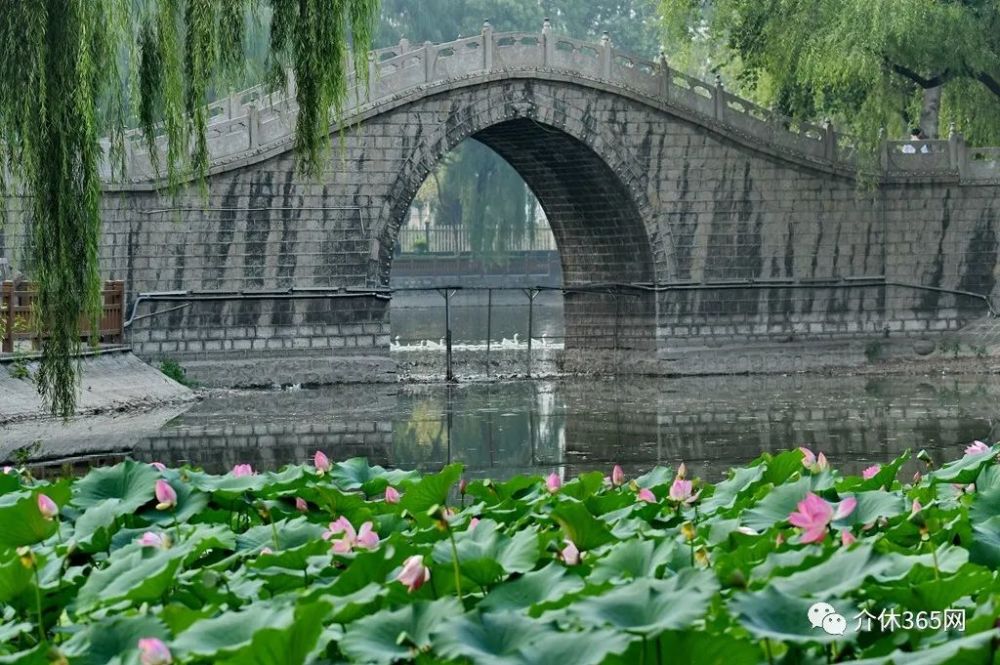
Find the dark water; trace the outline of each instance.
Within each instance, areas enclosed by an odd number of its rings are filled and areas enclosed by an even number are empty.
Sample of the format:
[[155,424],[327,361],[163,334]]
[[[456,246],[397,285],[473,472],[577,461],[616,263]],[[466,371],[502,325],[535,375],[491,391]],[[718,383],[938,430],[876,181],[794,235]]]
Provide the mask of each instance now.
[[974,439],[996,440],[995,423],[1000,414],[1000,385],[991,377],[946,377],[842,378],[791,376],[598,381],[575,380],[497,384],[339,387],[319,390],[238,394],[209,398],[138,441],[133,456],[149,461],[188,462],[218,471],[246,462],[262,470],[307,460],[319,448],[336,460],[361,455],[380,465],[434,469],[452,461],[464,462],[470,476],[501,478],[518,473],[545,473],[561,469],[568,475],[621,463],[633,474],[657,464],[685,463],[702,477],[718,480],[728,467],[751,460],[762,452],[804,445],[824,451],[836,466],[857,472],[869,463],[891,459],[904,450],[926,448],[938,461],[957,457],[966,443]]
[[[529,298],[522,290],[493,291],[492,304],[486,291],[463,290],[454,293],[450,298],[450,313],[453,341],[457,344],[484,343],[488,336],[496,344],[506,340],[526,340],[528,331]],[[418,344],[425,340],[436,342],[445,336],[445,309],[443,296],[433,291],[400,292],[393,297],[390,316],[393,340],[397,345]],[[564,329],[561,291],[544,291],[534,298],[531,326],[533,338],[561,341]]]

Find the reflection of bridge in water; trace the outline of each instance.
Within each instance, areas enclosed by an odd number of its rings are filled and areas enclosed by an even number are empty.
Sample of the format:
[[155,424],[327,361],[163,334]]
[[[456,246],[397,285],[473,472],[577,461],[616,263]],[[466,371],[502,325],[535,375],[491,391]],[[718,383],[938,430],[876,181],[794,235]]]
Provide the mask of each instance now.
[[824,451],[839,466],[857,471],[870,462],[891,459],[905,450],[927,448],[939,461],[959,454],[962,443],[991,436],[1000,386],[978,378],[938,380],[792,377],[769,381],[752,377],[718,379],[686,379],[669,381],[518,383],[503,385],[379,387],[234,395],[205,401],[137,444],[133,455],[141,459],[200,465],[217,472],[245,462],[264,470],[295,462],[308,462],[317,448],[336,459],[363,456],[375,464],[433,469],[455,460],[466,464],[471,477],[504,477],[517,473],[545,473],[564,466],[568,475],[621,463],[633,474],[656,464],[685,463],[703,477],[718,478],[729,466],[753,459],[761,452],[805,445]]

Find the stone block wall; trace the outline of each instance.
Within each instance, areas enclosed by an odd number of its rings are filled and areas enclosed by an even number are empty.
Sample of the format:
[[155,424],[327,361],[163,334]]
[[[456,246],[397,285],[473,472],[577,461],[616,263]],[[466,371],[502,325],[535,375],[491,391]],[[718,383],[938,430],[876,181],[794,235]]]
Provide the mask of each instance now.
[[[993,296],[997,286],[997,183],[918,173],[907,179],[888,178],[875,190],[860,189],[851,174],[756,141],[713,119],[652,101],[633,92],[553,74],[496,74],[476,80],[463,79],[402,94],[370,109],[337,139],[323,173],[315,179],[298,174],[288,143],[274,144],[219,165],[207,181],[204,196],[195,184],[174,195],[157,192],[150,183],[109,184],[104,199],[103,270],[108,278],[125,279],[134,316],[129,339],[142,357],[243,363],[242,385],[257,359],[298,357],[321,382],[362,376],[371,366],[352,359],[387,358],[391,330],[388,303],[376,293],[389,285],[397,234],[418,188],[449,151],[470,137],[491,146],[522,174],[545,209],[558,244],[565,288],[567,344],[583,350],[631,349],[642,359],[700,339],[779,341],[898,334],[920,335],[957,329],[989,311],[983,299],[947,291]],[[0,236],[0,253],[16,263],[24,252],[24,217]],[[165,301],[138,295],[176,291],[188,293]]]

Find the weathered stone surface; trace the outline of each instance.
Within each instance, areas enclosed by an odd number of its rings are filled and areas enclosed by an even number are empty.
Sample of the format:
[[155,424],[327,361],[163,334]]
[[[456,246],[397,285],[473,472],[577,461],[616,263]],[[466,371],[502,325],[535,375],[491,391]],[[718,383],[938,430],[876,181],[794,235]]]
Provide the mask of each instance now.
[[[847,339],[888,334],[922,336],[953,331],[986,314],[997,289],[1000,179],[953,156],[958,144],[938,141],[924,163],[891,152],[876,189],[859,188],[829,129],[819,129],[821,141],[752,119],[753,109],[733,110],[736,100],[711,87],[706,98],[682,89],[642,63],[585,61],[578,48],[567,55],[516,40],[507,52],[491,34],[495,59],[444,65],[445,49],[434,47],[432,71],[386,70],[366,103],[357,105],[318,181],[296,174],[286,135],[273,128],[272,141],[216,160],[204,198],[194,185],[175,198],[157,193],[155,181],[108,185],[104,203],[103,273],[125,281],[136,317],[127,340],[143,358],[212,364],[235,358],[244,385],[257,357],[315,358],[317,376],[334,376],[344,356],[386,357],[391,329],[386,294],[398,231],[418,187],[450,150],[471,137],[501,153],[527,181],[549,217],[563,264],[567,350],[612,350],[621,363],[669,373],[672,350],[717,339],[728,344]],[[24,245],[24,220],[0,235],[0,252],[18,266]],[[152,302],[139,295],[169,291],[201,293]],[[633,351],[636,363],[621,361],[621,351]],[[571,58],[554,69],[552,58]]]

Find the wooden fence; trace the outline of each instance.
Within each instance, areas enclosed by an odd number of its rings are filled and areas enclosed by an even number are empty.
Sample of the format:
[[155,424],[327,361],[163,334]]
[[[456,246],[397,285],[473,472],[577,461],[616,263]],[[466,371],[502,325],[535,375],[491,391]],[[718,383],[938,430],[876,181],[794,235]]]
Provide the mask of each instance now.
[[[0,315],[4,319],[2,344],[0,350],[5,353],[13,352],[16,340],[30,340],[33,349],[39,348],[41,340],[47,335],[46,331],[37,331],[32,329],[31,323],[33,303],[37,293],[36,284],[29,282],[19,282],[5,281],[0,284]],[[100,343],[111,344],[123,342],[124,302],[124,281],[107,281],[102,291],[102,311],[98,331],[94,332],[86,315],[80,318],[80,329],[81,339]]]

